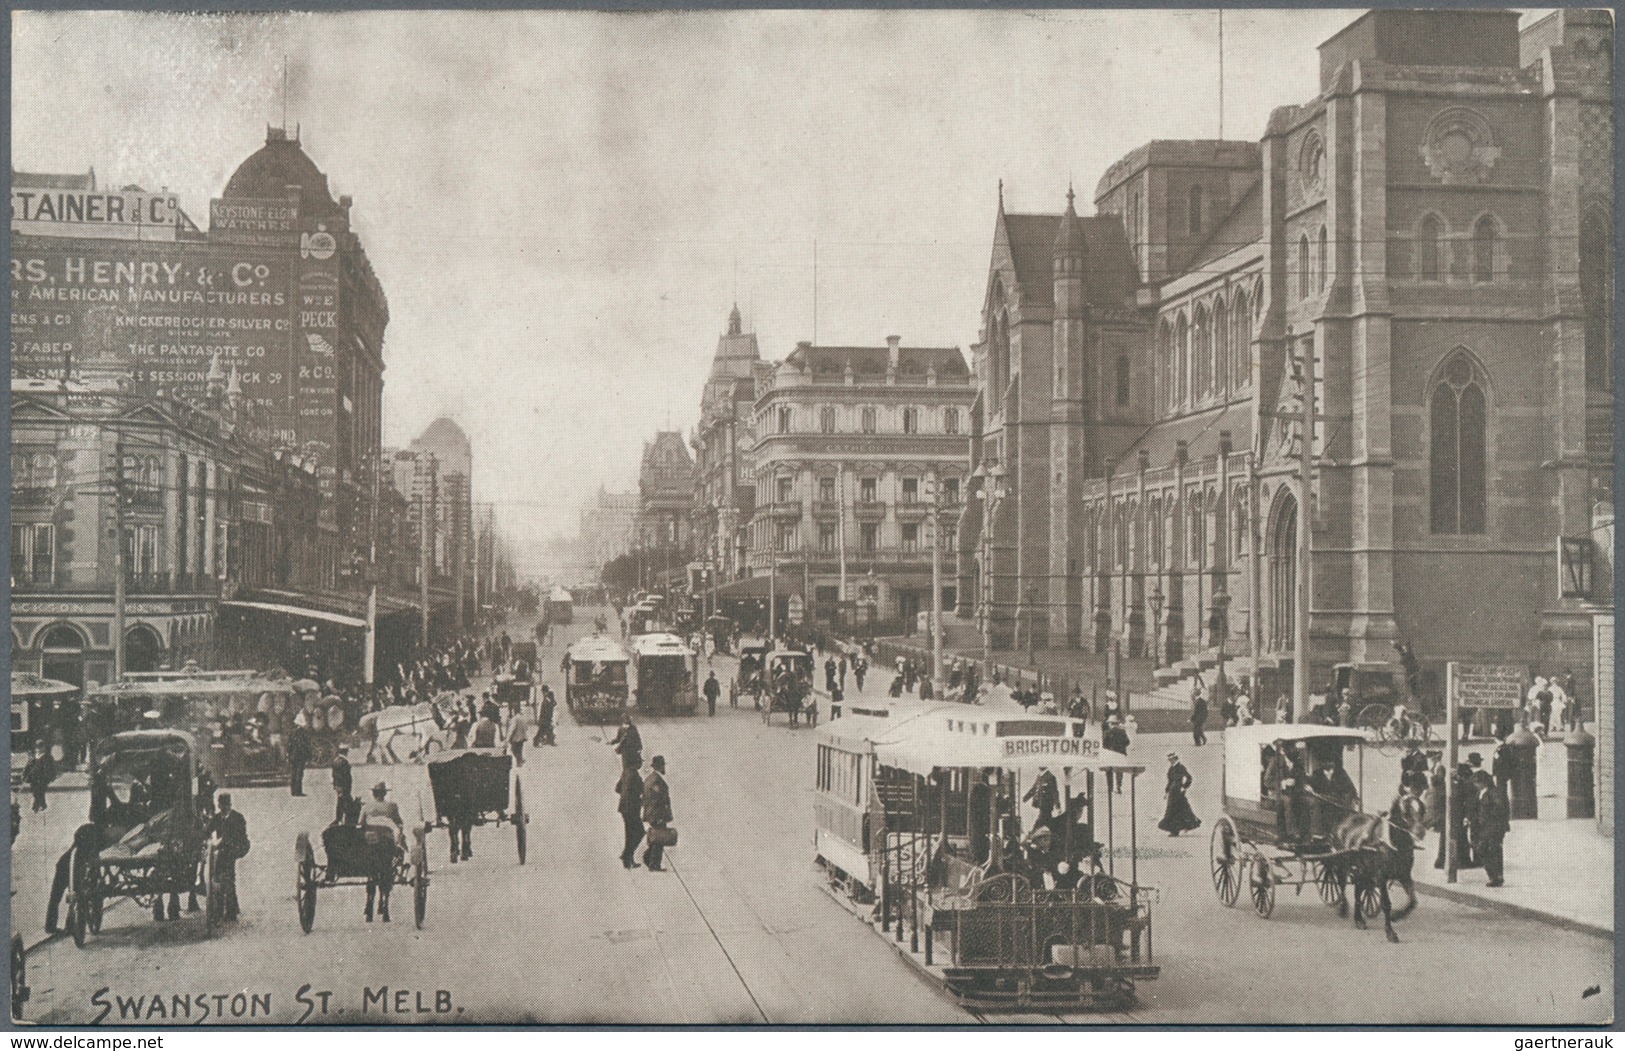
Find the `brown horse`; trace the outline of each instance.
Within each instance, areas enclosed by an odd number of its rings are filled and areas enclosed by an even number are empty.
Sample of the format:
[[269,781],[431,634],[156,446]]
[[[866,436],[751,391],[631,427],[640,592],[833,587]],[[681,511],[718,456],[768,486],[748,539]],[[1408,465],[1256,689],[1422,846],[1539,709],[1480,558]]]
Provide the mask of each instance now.
[[[1330,837],[1335,856],[1326,862],[1337,882],[1339,916],[1346,916],[1351,912],[1346,886],[1353,885],[1353,921],[1358,930],[1366,926],[1360,903],[1374,898],[1380,905],[1387,940],[1396,944],[1399,940],[1392,921],[1406,918],[1418,904],[1412,873],[1416,844],[1422,833],[1423,817],[1419,801],[1403,795],[1387,815],[1351,814],[1338,823]],[[1408,903],[1395,914],[1387,887],[1390,882],[1397,882],[1407,894]]]

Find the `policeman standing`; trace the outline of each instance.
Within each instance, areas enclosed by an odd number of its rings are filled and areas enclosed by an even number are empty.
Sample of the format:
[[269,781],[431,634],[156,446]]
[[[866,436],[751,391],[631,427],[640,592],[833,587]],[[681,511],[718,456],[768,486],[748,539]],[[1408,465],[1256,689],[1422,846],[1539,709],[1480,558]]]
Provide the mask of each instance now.
[[348,757],[348,745],[339,745],[332,767],[332,782],[336,797],[335,814],[334,823],[344,823],[349,813],[353,798],[353,773]]
[[703,692],[706,697],[709,715],[714,716],[716,712],[716,707],[721,688],[713,670],[708,676],[703,686]]
[[310,761],[312,752],[312,737],[303,712],[296,716],[288,737],[287,752],[290,768],[290,787],[292,796],[299,797],[304,795],[303,782],[305,771]]
[[221,844],[217,874],[223,899],[223,918],[227,921],[236,921],[240,915],[236,884],[236,862],[249,852],[250,844],[244,816],[233,809],[231,793],[223,792],[218,795],[217,811],[208,827],[210,835],[219,839]]
[[624,868],[631,869],[640,866],[634,859],[635,853],[645,834],[642,821],[643,805],[642,801],[643,787],[637,766],[623,765],[616,789],[619,796],[618,811],[623,820],[624,844],[620,857]]

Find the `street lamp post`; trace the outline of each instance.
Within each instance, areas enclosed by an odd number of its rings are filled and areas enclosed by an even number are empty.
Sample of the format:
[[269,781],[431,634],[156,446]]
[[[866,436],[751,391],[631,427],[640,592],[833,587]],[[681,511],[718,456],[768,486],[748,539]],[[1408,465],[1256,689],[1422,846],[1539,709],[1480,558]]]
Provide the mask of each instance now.
[[1154,584],[1152,592],[1148,599],[1152,615],[1152,659],[1154,668],[1160,666],[1160,646],[1161,618],[1165,600],[1159,581]]
[[1210,626],[1212,633],[1217,638],[1217,650],[1218,670],[1214,693],[1214,702],[1222,705],[1228,692],[1228,686],[1225,673],[1225,644],[1228,633],[1228,608],[1231,598],[1224,589],[1214,593],[1212,597],[1212,617]]

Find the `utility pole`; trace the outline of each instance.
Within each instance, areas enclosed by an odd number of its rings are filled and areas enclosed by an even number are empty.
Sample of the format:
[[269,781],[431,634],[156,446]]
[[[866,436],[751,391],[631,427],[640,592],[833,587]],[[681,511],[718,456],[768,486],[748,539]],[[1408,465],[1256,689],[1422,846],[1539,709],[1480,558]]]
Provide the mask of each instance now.
[[1261,568],[1260,564],[1259,491],[1257,467],[1258,455],[1256,446],[1249,450],[1247,468],[1248,495],[1246,501],[1247,520],[1246,525],[1249,557],[1248,574],[1248,600],[1249,604],[1248,629],[1250,652],[1250,677],[1252,696],[1257,710],[1261,715],[1265,701],[1259,687],[1259,660],[1261,645]]
[[425,654],[429,648],[430,608],[430,557],[433,540],[429,496],[429,476],[426,467],[419,467],[422,472],[420,490],[420,594],[421,616],[421,642]]
[[774,531],[769,536],[770,558],[770,585],[768,631],[768,641],[771,646],[776,638],[776,584],[777,562],[777,522],[773,524]]
[[124,447],[121,440],[115,444],[114,484],[113,488],[115,549],[114,556],[114,598],[113,633],[114,655],[113,680],[116,684],[123,678],[126,664],[126,609],[127,601],[125,539],[125,508]]
[[1313,338],[1303,343],[1303,354],[1296,362],[1302,395],[1299,446],[1299,504],[1297,525],[1294,618],[1294,659],[1293,664],[1295,721],[1302,722],[1307,716],[1309,708],[1309,635],[1311,511],[1312,464],[1314,432]]
[[941,569],[940,486],[934,473],[927,480],[930,487],[929,498],[929,509],[932,531],[932,608],[931,615],[933,666],[933,688],[938,690],[944,680],[943,667],[943,645]]
[[372,463],[371,498],[369,521],[369,550],[368,573],[369,590],[367,603],[363,663],[363,683],[371,687],[375,680],[378,584],[377,573],[377,545],[379,484],[382,465],[380,456],[374,452]]

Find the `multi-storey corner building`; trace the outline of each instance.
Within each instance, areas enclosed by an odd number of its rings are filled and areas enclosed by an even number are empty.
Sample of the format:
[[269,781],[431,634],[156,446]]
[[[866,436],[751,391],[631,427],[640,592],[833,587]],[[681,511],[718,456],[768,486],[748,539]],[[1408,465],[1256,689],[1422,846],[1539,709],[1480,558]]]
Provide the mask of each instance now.
[[971,405],[976,395],[969,370],[959,349],[902,347],[898,336],[879,347],[814,346],[803,342],[759,382],[754,409],[756,442],[753,454],[755,505],[748,562],[753,596],[769,593],[755,580],[776,572],[781,618],[789,611],[789,595],[799,595],[808,619],[832,620],[842,603],[851,603],[860,622],[912,625],[915,614],[930,607],[932,537],[928,499],[935,486],[941,486],[945,609],[954,606],[954,538],[967,471]]
[[729,314],[727,331],[719,340],[701,402],[700,417],[693,441],[695,453],[695,490],[692,522],[694,552],[699,562],[714,568],[719,582],[733,581],[745,574],[748,528],[755,510],[755,472],[752,458],[755,443],[754,414],[757,381],[772,368],[762,360],[755,333],[745,332],[737,305]]
[[[1599,569],[1589,601],[1559,588],[1557,538],[1585,538],[1612,513],[1612,20],[1607,13],[1562,9],[1522,30],[1511,11],[1376,11],[1321,45],[1321,90],[1311,101],[1275,110],[1261,142],[1151,142],[1112,166],[1098,183],[1095,217],[998,215],[977,361],[976,488],[990,495],[966,521],[961,573],[964,612],[986,613],[999,645],[1031,630],[1039,643],[1148,651],[1164,661],[1215,642],[1215,627],[1277,668],[1291,659],[1299,573],[1309,573],[1308,659],[1317,684],[1337,661],[1389,661],[1395,641],[1408,641],[1431,676],[1448,660],[1513,660],[1587,676],[1592,656],[1591,602],[1607,602],[1612,584]],[[1313,404],[1308,491],[1299,483],[1303,399]],[[1311,563],[1297,564],[1299,516],[1309,515]],[[1228,623],[1212,615],[1216,592],[1228,602]]]
[[126,587],[122,627],[125,670],[139,672],[212,661],[217,654],[217,618],[221,601],[262,588],[298,590],[317,586],[322,574],[316,542],[321,498],[315,466],[295,454],[271,451],[247,421],[240,385],[217,375],[196,401],[126,393],[109,383],[13,378],[11,396],[11,648],[13,667],[80,685],[112,681],[118,633],[116,569],[122,556]]
[[[223,604],[249,624],[233,636],[286,635],[289,619],[353,630],[365,590],[360,566],[371,558],[371,525],[376,519],[372,473],[379,449],[386,299],[350,222],[351,199],[331,195],[325,175],[284,129],[269,128],[264,146],[241,163],[211,206],[207,231],[195,224],[171,194],[99,185],[95,175],[12,174],[12,380],[32,413],[53,384],[74,411],[87,413],[63,449],[114,442],[132,426],[115,409],[92,408],[116,393],[117,404],[182,418],[228,410],[233,442],[206,447],[189,443],[185,426],[173,431],[175,454],[158,458],[156,487],[199,504],[206,525],[193,524],[191,509],[179,507],[154,546],[139,526],[129,571],[138,579],[201,595],[192,614],[160,632],[163,664],[216,650],[217,614]],[[311,471],[319,484],[313,531],[298,538],[297,571],[252,571],[222,562],[239,538],[215,531],[229,525],[222,479],[252,477],[264,456]],[[66,527],[30,536],[29,558],[63,568],[72,589],[111,588],[113,567],[97,529]],[[281,514],[302,515],[304,504],[241,496],[255,510],[242,527],[282,530]],[[111,650],[105,627],[74,623],[75,611],[58,600],[60,639],[78,632],[90,648]],[[93,484],[89,459],[73,468],[80,484]]]

